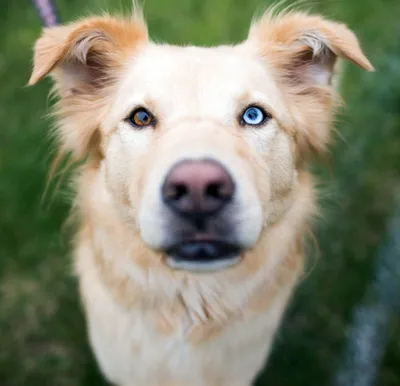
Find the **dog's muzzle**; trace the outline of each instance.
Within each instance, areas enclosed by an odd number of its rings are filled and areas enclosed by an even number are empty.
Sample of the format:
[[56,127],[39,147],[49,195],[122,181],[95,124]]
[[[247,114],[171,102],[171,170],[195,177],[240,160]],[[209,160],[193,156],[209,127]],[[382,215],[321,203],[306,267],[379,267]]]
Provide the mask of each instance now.
[[233,242],[230,232],[229,216],[228,209],[234,198],[235,192],[235,184],[230,174],[221,164],[213,160],[188,160],[182,161],[173,166],[165,179],[162,189],[162,197],[164,205],[168,208],[171,214],[171,229],[172,239],[165,249],[168,264],[175,269],[200,270],[214,270],[224,268],[234,264],[240,260],[241,248]]

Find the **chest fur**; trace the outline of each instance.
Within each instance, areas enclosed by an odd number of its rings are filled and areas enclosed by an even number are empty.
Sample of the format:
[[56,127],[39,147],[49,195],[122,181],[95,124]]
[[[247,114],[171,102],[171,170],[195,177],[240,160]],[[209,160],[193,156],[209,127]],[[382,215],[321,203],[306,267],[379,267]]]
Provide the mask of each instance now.
[[259,371],[265,360],[291,290],[291,286],[282,289],[266,309],[249,311],[232,316],[228,323],[194,321],[183,305],[179,303],[174,310],[137,308],[128,310],[117,303],[108,289],[93,271],[88,271],[80,277],[80,285],[87,317],[91,345],[102,370],[109,380],[121,385],[129,384],[138,385],[164,385],[168,381],[175,385],[185,384],[196,385],[231,385],[235,379],[250,378]]
[[[80,283],[80,288],[87,319],[90,341],[100,367],[109,380],[119,385],[165,385],[168,379],[175,385],[207,386],[216,385],[234,385],[235,379],[250,378],[256,374],[263,365],[301,265],[298,256],[289,259],[275,274],[272,280],[266,281],[263,285],[240,292],[249,294],[241,298],[233,288],[225,293],[228,298],[226,302],[214,293],[215,304],[208,297],[207,301],[200,296],[190,296],[186,293],[175,296],[173,301],[154,303],[142,300],[147,298],[144,293],[135,293],[132,302],[125,302],[120,296],[131,291],[138,291],[135,286],[131,287],[128,279],[108,282],[109,275],[102,275],[102,270],[107,270],[107,266],[99,265],[90,243],[82,243],[76,251],[76,266]],[[250,381],[243,380],[242,385],[250,384]],[[234,299],[241,303],[235,304]]]

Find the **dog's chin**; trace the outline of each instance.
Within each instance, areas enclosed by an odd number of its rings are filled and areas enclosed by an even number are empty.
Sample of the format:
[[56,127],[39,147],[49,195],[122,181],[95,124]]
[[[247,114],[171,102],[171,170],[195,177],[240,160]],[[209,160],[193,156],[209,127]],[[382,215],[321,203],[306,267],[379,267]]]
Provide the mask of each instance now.
[[166,264],[171,268],[177,270],[182,270],[196,272],[213,272],[223,270],[231,267],[237,264],[241,261],[242,248],[237,245],[220,241],[208,240],[203,240],[201,241],[195,240],[178,243],[166,249]]

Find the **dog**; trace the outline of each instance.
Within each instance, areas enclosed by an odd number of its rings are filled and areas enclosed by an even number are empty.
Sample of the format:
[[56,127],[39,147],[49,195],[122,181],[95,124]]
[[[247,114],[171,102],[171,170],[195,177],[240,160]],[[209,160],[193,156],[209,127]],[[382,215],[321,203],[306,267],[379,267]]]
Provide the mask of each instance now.
[[301,277],[304,263],[303,243],[316,209],[313,178],[307,168],[311,157],[325,153],[331,136],[333,116],[340,101],[334,86],[337,59],[342,58],[368,71],[374,71],[355,36],[345,25],[299,11],[268,12],[251,24],[247,39],[237,44],[212,47],[176,46],[151,42],[142,12],[136,8],[132,17],[126,19],[107,16],[86,18],[70,24],[45,29],[34,48],[34,62],[30,86],[50,74],[59,99],[55,107],[57,137],[60,154],[68,154],[81,164],[74,182],[76,190],[73,211],[79,221],[74,247],[74,261],[87,322],[90,343],[102,373],[111,383],[121,386],[250,386],[266,361],[283,314],[295,287]]

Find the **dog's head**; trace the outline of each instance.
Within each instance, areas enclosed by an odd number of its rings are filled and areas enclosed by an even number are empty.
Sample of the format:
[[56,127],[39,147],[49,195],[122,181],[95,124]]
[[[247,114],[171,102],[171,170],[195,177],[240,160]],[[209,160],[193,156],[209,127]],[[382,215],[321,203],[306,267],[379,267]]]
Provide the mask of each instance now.
[[367,71],[373,68],[363,54],[354,35],[343,25],[297,12],[274,16],[267,14],[252,26],[247,40],[237,45],[208,48],[180,47],[153,43],[149,40],[145,24],[138,13],[132,20],[120,20],[109,17],[91,18],[72,24],[46,30],[36,44],[33,74],[29,83],[33,84],[49,73],[53,74],[56,89],[60,97],[60,124],[58,133],[62,150],[71,153],[78,159],[88,157],[96,160],[114,203],[126,221],[134,225],[146,247],[163,255],[166,264],[173,268],[191,270],[214,270],[240,263],[243,252],[254,247],[263,231],[279,221],[290,208],[300,184],[305,162],[311,153],[324,151],[330,135],[330,124],[335,101],[332,79],[336,57],[346,58]]

